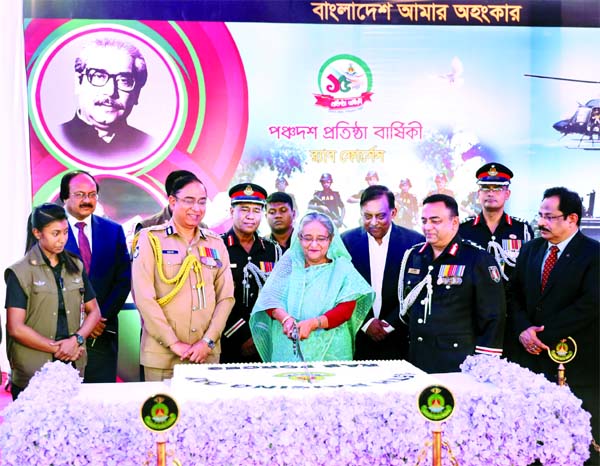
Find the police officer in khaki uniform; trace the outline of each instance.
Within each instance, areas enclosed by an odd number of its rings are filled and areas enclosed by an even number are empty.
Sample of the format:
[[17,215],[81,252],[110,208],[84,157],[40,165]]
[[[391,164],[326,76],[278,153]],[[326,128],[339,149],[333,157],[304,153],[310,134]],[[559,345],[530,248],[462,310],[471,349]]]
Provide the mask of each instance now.
[[207,193],[203,184],[192,174],[181,177],[174,181],[172,192],[169,196],[169,205],[174,215],[168,223],[141,230],[133,251],[132,288],[135,302],[143,320],[140,362],[144,367],[145,381],[161,380],[172,377],[174,365],[180,363],[218,363],[220,354],[220,337],[234,302],[233,283],[227,251],[220,237],[208,230],[198,227],[205,213]]
[[223,237],[230,257],[232,274],[235,285],[235,303],[223,333],[223,348],[221,362],[226,363],[260,362],[261,360],[254,344],[248,322],[259,292],[281,254],[281,249],[277,243],[258,235],[257,231],[263,215],[267,194],[265,189],[255,183],[244,183],[233,186],[229,191],[233,227]]

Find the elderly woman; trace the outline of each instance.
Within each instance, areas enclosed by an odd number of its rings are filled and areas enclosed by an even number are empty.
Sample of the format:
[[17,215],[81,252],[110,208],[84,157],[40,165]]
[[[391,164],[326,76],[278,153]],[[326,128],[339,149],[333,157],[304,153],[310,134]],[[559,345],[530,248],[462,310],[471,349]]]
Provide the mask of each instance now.
[[293,240],[290,248],[279,261],[258,297],[250,319],[250,326],[255,344],[263,361],[299,361],[291,340],[296,330],[301,342],[301,351],[306,361],[334,360],[352,360],[355,336],[374,300],[374,292],[368,284],[352,266],[349,254],[335,230],[331,220],[324,214],[311,212],[301,220],[298,235]]

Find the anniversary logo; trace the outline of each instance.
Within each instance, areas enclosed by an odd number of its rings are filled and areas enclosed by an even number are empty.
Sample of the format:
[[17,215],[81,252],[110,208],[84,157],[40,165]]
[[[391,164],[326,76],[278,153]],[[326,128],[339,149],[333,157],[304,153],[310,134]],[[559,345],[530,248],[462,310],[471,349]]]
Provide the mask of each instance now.
[[331,58],[324,63],[318,73],[318,83],[321,94],[315,94],[317,105],[323,106],[331,110],[343,111],[360,109],[372,97],[372,73],[367,64],[361,59],[355,56],[347,54],[341,54]]

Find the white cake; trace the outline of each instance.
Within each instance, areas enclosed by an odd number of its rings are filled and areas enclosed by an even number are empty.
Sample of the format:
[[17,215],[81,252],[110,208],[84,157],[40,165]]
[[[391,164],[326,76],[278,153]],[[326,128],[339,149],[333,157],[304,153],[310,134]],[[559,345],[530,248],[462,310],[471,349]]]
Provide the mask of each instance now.
[[176,364],[170,390],[177,400],[196,399],[249,399],[259,396],[273,396],[282,395],[303,397],[311,393],[344,389],[378,393],[388,391],[397,391],[415,395],[428,385],[439,383],[436,379],[405,361],[344,361],[310,362],[305,366],[300,363],[221,364]]

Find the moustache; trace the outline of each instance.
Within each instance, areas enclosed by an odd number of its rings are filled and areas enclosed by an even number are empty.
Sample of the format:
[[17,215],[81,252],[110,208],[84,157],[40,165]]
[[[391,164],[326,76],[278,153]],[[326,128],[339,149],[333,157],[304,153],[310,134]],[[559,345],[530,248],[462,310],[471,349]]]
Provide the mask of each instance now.
[[91,204],[87,203],[83,203],[78,206],[81,208],[92,208],[95,207]]
[[550,232],[551,231],[546,228],[544,227],[539,227],[539,230],[542,231]]
[[123,110],[125,109],[124,105],[120,103],[109,97],[104,97],[106,98],[98,99],[94,100],[94,104],[100,106],[110,106],[117,110]]

